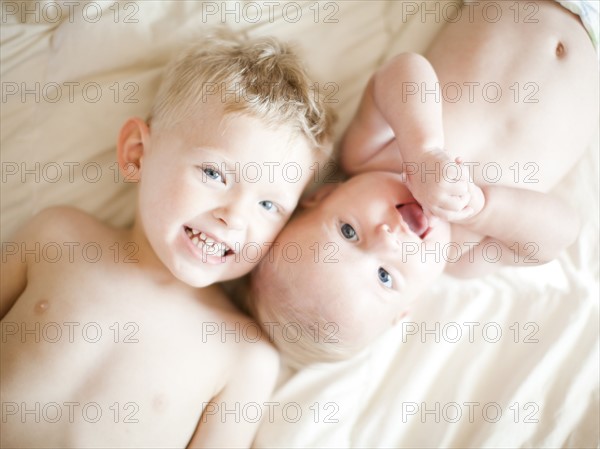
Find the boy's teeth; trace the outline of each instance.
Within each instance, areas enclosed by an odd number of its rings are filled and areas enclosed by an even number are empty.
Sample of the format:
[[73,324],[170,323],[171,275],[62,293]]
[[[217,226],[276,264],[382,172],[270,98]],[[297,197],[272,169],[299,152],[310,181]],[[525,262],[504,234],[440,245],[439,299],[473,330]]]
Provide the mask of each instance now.
[[222,257],[226,254],[228,250],[228,246],[222,242],[218,242],[207,236],[205,233],[193,228],[186,227],[185,231],[188,236],[193,244],[209,255],[217,255]]

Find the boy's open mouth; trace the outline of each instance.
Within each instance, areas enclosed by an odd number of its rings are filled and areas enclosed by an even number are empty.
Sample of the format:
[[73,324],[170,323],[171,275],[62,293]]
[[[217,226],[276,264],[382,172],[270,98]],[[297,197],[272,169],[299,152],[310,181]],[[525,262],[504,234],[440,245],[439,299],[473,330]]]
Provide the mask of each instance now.
[[203,232],[193,228],[184,225],[185,232],[193,244],[208,255],[222,257],[235,253],[226,243],[217,241]]
[[412,232],[416,234],[419,238],[424,239],[430,231],[429,222],[423,211],[421,206],[416,202],[410,202],[412,203],[398,204],[396,207],[405,223],[408,225]]

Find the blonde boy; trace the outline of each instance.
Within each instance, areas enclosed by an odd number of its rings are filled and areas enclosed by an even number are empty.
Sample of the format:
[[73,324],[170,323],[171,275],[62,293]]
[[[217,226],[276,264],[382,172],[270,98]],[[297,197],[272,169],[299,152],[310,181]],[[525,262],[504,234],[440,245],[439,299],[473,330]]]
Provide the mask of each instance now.
[[[136,222],[131,229],[115,229],[78,210],[58,206],[39,213],[15,235],[3,254],[1,301],[2,330],[1,371],[2,421],[2,447],[249,447],[258,422],[222,412],[267,401],[277,376],[278,358],[273,348],[259,335],[251,342],[222,332],[253,324],[233,307],[215,282],[236,278],[249,272],[290,216],[308,180],[309,164],[327,154],[332,121],[297,57],[288,47],[268,37],[247,40],[223,34],[193,45],[169,66],[149,120],[128,119],[118,137],[118,160],[124,175],[139,182]],[[30,251],[52,245],[73,249],[56,261]],[[297,172],[282,170],[288,164],[296,164]]]
[[[593,44],[579,17],[553,1],[491,2],[502,10],[497,21],[486,20],[486,2],[466,4],[459,20],[446,24],[424,57],[406,53],[393,58],[373,75],[366,89],[358,111],[342,142],[341,163],[346,172],[355,175],[344,184],[325,186],[278,237],[272,258],[264,259],[252,276],[249,308],[270,333],[277,346],[296,364],[343,359],[357,352],[403,318],[412,300],[443,271],[461,277],[482,275],[505,265],[529,266],[547,262],[575,240],[580,225],[572,208],[548,192],[575,164],[598,128],[598,66]],[[511,14],[515,7],[536,9],[535,21],[515,21]],[[283,332],[294,326],[301,339]],[[295,245],[295,252],[281,250]],[[484,92],[485,85],[495,88]]]

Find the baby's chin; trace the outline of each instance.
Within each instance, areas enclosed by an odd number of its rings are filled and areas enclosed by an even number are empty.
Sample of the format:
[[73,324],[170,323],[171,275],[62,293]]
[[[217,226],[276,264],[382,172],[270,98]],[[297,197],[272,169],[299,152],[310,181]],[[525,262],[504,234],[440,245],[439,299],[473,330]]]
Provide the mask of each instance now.
[[[327,322],[335,324],[335,335],[331,335],[330,341],[334,337],[341,342],[348,352],[353,353],[359,352],[376,341],[393,326],[392,322],[387,320],[381,322],[379,318],[369,317],[364,318],[364,313],[362,319],[345,319],[339,316],[328,320]],[[333,331],[330,325],[330,331]]]
[[347,360],[376,345],[387,333],[393,329],[393,325],[389,324],[383,325],[383,324],[376,329],[372,329],[361,331],[360,329],[352,328],[347,329],[348,333],[354,333],[353,338],[346,339],[345,344],[343,359]]

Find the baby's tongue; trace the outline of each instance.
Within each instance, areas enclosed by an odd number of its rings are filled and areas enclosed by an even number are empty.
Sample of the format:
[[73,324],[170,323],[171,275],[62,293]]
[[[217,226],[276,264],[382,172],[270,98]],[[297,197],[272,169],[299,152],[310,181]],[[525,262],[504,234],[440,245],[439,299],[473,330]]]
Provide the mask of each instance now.
[[409,203],[398,206],[397,209],[401,214],[403,219],[414,233],[420,236],[427,230],[428,226],[428,221],[424,214],[422,209],[418,203]]

